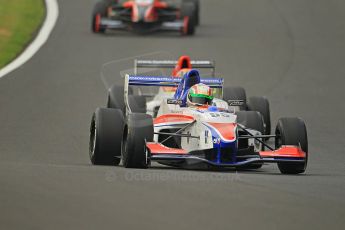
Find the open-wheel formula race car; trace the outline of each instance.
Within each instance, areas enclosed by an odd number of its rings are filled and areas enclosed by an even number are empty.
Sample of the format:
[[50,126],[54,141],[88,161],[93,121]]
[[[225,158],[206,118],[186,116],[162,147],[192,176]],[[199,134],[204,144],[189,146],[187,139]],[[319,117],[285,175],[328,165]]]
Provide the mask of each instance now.
[[[308,157],[308,146],[306,126],[300,118],[280,118],[274,135],[263,135],[264,129],[262,115],[255,111],[235,111],[226,102],[216,97],[222,98],[223,79],[217,78],[200,78],[198,71],[192,69],[181,78],[171,77],[134,76],[126,75],[123,91],[125,108],[120,105],[116,108],[98,108],[92,118],[90,130],[90,158],[93,165],[119,165],[121,159],[124,166],[128,168],[145,168],[150,167],[152,161],[169,166],[188,168],[229,168],[252,169],[260,168],[265,163],[277,163],[282,174],[296,174],[303,173],[306,169]],[[138,112],[129,104],[129,86],[172,87],[176,89],[174,98],[163,100],[155,119],[144,111]],[[204,89],[210,87],[208,96],[202,96],[201,91],[195,91],[197,85]],[[275,147],[270,146],[265,142],[265,138],[275,138]],[[132,101],[144,97],[132,95]],[[192,94],[194,103],[190,104]]]
[[177,31],[184,35],[194,35],[196,26],[199,24],[199,9],[200,5],[199,0],[182,0],[177,2],[158,0],[99,0],[94,7],[92,15],[92,31],[96,33],[103,33],[107,30],[128,30],[139,33],[146,33],[154,31]]

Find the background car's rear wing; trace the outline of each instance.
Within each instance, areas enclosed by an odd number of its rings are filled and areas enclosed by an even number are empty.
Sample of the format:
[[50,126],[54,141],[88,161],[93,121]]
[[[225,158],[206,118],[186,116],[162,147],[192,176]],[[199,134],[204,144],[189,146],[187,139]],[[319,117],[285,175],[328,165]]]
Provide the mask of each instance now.
[[[182,78],[166,76],[148,76],[128,75],[128,73],[125,77],[124,88],[124,96],[125,104],[128,110],[130,111],[129,103],[128,102],[128,90],[129,86],[147,86],[168,87],[177,87],[182,80]],[[209,86],[210,88],[222,90],[224,82],[222,78],[202,78],[201,77],[200,82]]]
[[[135,70],[135,74],[138,74],[137,70],[139,69],[137,68],[175,68],[175,67],[178,63],[178,61],[174,60],[135,60],[134,68]],[[212,72],[212,76],[214,76],[215,72],[215,62],[210,60],[191,60],[191,64],[193,69],[210,69]]]

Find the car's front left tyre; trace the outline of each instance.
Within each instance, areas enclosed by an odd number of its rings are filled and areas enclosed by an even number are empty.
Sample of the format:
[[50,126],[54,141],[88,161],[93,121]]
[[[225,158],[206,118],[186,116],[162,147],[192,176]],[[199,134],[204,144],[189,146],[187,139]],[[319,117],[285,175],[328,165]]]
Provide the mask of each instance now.
[[278,120],[278,122],[275,133],[276,134],[275,145],[277,149],[284,145],[289,145],[296,146],[300,147],[303,152],[305,152],[306,156],[304,162],[279,162],[278,167],[281,173],[286,174],[297,174],[304,173],[306,169],[308,160],[308,142],[306,126],[303,120],[297,118],[291,117],[293,118],[282,118]]

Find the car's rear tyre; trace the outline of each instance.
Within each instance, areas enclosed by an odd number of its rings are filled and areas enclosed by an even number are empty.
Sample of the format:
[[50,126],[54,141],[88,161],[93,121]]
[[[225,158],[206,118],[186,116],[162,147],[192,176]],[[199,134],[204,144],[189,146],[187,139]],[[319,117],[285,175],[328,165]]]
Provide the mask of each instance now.
[[[246,127],[247,128],[251,129],[256,130],[262,133],[264,132],[264,125],[262,116],[259,112],[255,111],[238,111],[237,113],[236,111],[237,118],[237,122]],[[239,167],[239,169],[258,169],[262,167],[263,165],[263,163],[259,162],[258,163],[254,163],[252,164]],[[262,146],[262,151],[264,148],[264,146]]]
[[239,106],[240,108],[240,110],[246,110],[247,108],[246,102],[247,100],[245,89],[241,87],[224,87],[223,90],[223,100],[227,102],[228,102],[231,100],[241,100],[243,101],[243,105]]
[[105,1],[100,1],[95,4],[92,14],[92,19],[91,28],[92,32],[97,33],[104,33],[106,29],[105,27],[101,26],[101,21],[102,17],[106,17],[108,13],[108,9],[109,3],[108,3]]
[[121,110],[123,114],[125,114],[125,110],[124,95],[124,86],[114,85],[108,89],[107,108],[112,108]]
[[262,115],[259,112],[255,111],[238,111],[236,112],[237,118],[237,122],[246,127],[247,128],[259,131],[262,134],[264,131],[264,124]]
[[200,1],[198,0],[184,0],[183,2],[185,3],[190,2],[188,3],[193,3],[195,8],[194,13],[195,22],[195,26],[198,26],[200,23]]
[[[125,116],[126,109],[124,101],[124,87],[119,85],[112,85],[108,90],[107,105],[106,103],[107,108],[109,108],[120,109],[123,113]],[[132,108],[133,106],[132,112],[142,112],[145,108],[145,113],[146,111],[146,102],[145,98],[137,96],[132,96],[133,92],[132,87],[128,89],[129,96],[128,98],[130,107]],[[145,103],[143,102],[145,99]]]
[[278,167],[281,173],[286,174],[299,174],[305,172],[307,166],[308,158],[308,143],[307,132],[306,127],[304,121],[298,118],[282,118],[278,120],[275,133],[276,134],[275,147],[278,148],[284,145],[289,145],[300,146],[302,150],[306,153],[306,158],[304,162],[300,163],[282,162],[278,163]]
[[153,142],[153,121],[151,115],[143,114],[133,113],[129,114],[126,120],[126,124],[124,129],[122,141],[122,158],[124,167],[129,168],[147,168],[149,164],[149,152],[146,146],[146,142]]
[[129,95],[128,98],[129,106],[131,110],[132,113],[146,113],[147,109],[146,102],[146,98],[144,96],[134,95]]
[[181,33],[184,35],[194,35],[195,33],[195,25],[196,21],[195,16],[195,6],[193,3],[187,2],[183,4],[182,5],[181,13],[181,17],[183,20],[183,26],[181,30]]
[[121,111],[116,109],[98,108],[94,114],[91,121],[90,132],[89,153],[90,159],[92,164],[97,165],[117,165],[120,163],[121,149],[121,145],[122,135],[124,123],[124,119],[123,115]]
[[[250,97],[248,100],[247,107],[248,105],[248,110],[260,112],[263,117],[264,120],[265,130],[263,134],[268,135],[270,135],[271,131],[271,126],[270,109],[268,100],[264,97]],[[268,139],[267,137],[266,140]]]

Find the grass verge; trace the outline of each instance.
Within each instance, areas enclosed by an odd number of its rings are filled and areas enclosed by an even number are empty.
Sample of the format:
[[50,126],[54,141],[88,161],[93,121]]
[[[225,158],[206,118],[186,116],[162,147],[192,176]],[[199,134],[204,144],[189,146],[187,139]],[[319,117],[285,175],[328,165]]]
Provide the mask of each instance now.
[[44,0],[0,0],[0,68],[4,67],[8,63],[18,56],[33,38],[40,26],[45,16],[45,5]]

